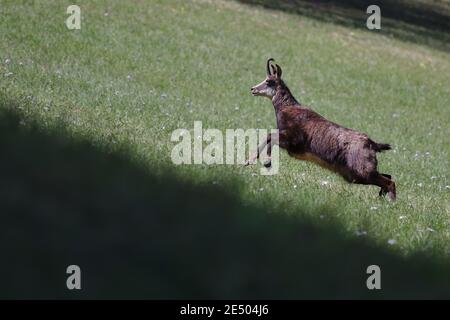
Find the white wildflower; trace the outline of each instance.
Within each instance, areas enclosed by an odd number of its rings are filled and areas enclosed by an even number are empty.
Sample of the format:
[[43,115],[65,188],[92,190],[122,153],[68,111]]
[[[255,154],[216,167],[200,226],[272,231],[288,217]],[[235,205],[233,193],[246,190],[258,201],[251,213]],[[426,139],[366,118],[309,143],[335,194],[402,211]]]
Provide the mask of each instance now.
[[389,239],[388,242],[389,245],[394,245],[398,242],[394,239]]

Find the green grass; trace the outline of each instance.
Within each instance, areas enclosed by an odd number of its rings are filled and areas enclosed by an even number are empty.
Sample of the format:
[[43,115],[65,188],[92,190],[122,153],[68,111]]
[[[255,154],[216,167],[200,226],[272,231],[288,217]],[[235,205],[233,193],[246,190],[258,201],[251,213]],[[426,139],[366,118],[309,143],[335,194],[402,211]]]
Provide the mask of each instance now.
[[[450,249],[450,196],[449,184],[450,54],[446,51],[404,41],[375,32],[351,28],[302,16],[229,1],[78,1],[82,11],[82,30],[70,31],[64,26],[68,1],[2,1],[0,7],[2,38],[0,45],[0,94],[4,108],[11,108],[23,114],[23,122],[37,120],[43,129],[63,125],[73,137],[84,137],[110,151],[120,150],[126,145],[130,157],[150,169],[171,166],[170,152],[174,144],[170,142],[171,132],[178,128],[193,128],[194,120],[202,121],[204,128],[274,128],[274,111],[268,101],[250,96],[249,88],[263,79],[265,59],[273,56],[284,69],[284,78],[297,98],[329,119],[346,126],[368,133],[375,141],[392,144],[395,150],[379,155],[380,171],[392,174],[397,184],[398,200],[394,203],[378,198],[378,188],[347,184],[340,178],[321,168],[291,159],[282,151],[280,173],[273,177],[255,176],[260,167],[222,166],[180,166],[173,169],[180,175],[195,184],[238,178],[239,196],[244,202],[266,207],[268,211],[312,216],[316,221],[337,221],[350,238],[358,231],[366,231],[368,240],[407,256],[420,251],[438,257],[447,257]],[[388,239],[396,239],[396,245],[388,245]],[[330,181],[323,187],[320,181]]]

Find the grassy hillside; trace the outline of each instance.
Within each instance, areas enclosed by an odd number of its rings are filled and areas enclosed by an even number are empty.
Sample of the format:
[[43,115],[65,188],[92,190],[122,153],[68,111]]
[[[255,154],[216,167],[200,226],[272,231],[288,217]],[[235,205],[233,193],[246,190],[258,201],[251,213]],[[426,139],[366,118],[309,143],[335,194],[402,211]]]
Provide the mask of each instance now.
[[[0,44],[0,96],[2,108],[19,114],[23,126],[36,121],[41,130],[59,130],[70,139],[84,139],[108,153],[126,149],[127,157],[152,174],[161,174],[169,167],[178,177],[192,184],[222,185],[234,178],[236,195],[245,205],[261,207],[280,216],[297,215],[318,224],[335,224],[345,236],[355,241],[366,241],[405,256],[424,253],[436,259],[448,259],[450,247],[450,187],[449,174],[450,142],[450,54],[445,45],[433,45],[442,38],[435,36],[431,45],[384,31],[372,31],[327,19],[319,19],[305,11],[285,10],[281,7],[268,7],[259,1],[156,0],[148,1],[78,1],[82,11],[82,30],[68,30],[64,24],[69,1],[22,1],[2,0],[0,7],[2,40]],[[250,96],[249,88],[263,79],[265,60],[273,56],[283,68],[285,81],[299,100],[331,120],[369,134],[375,141],[392,144],[395,150],[379,155],[380,171],[391,174],[397,184],[398,200],[394,203],[378,198],[378,188],[346,184],[342,179],[319,167],[292,159],[282,151],[280,173],[272,177],[259,176],[259,167],[191,165],[174,167],[170,159],[172,131],[178,128],[192,129],[195,121],[203,121],[203,128],[271,128],[275,126],[273,108],[267,100]],[[407,31],[420,33],[424,26],[411,23]],[[32,212],[36,206],[31,197],[23,200]],[[287,240],[287,246],[297,246],[296,240]],[[35,158],[31,151],[23,157]]]
[[[20,115],[2,110],[0,114],[0,149],[8,156],[0,156],[1,199],[0,249],[2,253],[0,298],[253,298],[447,298],[450,293],[448,264],[433,262],[422,254],[403,258],[361,239],[346,239],[339,223],[317,223],[305,218],[303,211],[291,216],[270,214],[265,207],[245,203],[239,199],[239,181],[229,180],[219,186],[181,182],[174,173],[155,174],[128,158],[128,151],[113,152],[92,146],[89,140],[69,138],[61,128],[42,130],[39,124],[25,121]],[[65,270],[71,263],[81,267],[81,291],[67,291]],[[367,267],[373,263],[381,267],[381,291],[366,289]]]

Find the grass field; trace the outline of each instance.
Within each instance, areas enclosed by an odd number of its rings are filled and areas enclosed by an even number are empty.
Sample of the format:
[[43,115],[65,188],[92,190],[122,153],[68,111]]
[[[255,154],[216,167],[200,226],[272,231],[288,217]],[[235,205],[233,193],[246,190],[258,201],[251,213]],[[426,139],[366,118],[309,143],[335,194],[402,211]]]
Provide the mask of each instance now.
[[[2,108],[20,115],[22,125],[37,123],[41,131],[58,132],[74,140],[84,139],[108,153],[126,151],[127,157],[152,174],[163,174],[167,169],[182,180],[194,185],[227,186],[232,179],[234,192],[244,205],[255,206],[278,215],[298,215],[315,223],[338,226],[345,238],[366,242],[406,258],[419,254],[429,256],[433,261],[448,260],[450,251],[450,192],[449,169],[450,147],[450,52],[445,42],[435,45],[447,35],[437,29],[431,43],[389,33],[396,28],[419,34],[425,27],[403,22],[396,25],[392,16],[386,30],[372,31],[310,16],[306,13],[259,6],[257,1],[158,0],[146,1],[78,1],[82,11],[82,30],[68,30],[64,24],[69,1],[2,1],[0,7],[2,40],[0,44],[0,96]],[[398,200],[394,203],[378,198],[378,188],[346,184],[342,179],[319,167],[292,159],[281,151],[280,174],[269,177],[258,175],[259,167],[191,165],[174,167],[171,162],[171,132],[178,128],[192,129],[195,121],[203,121],[203,128],[271,128],[275,126],[273,107],[267,100],[251,97],[249,88],[263,79],[265,60],[272,56],[283,68],[284,79],[298,99],[332,121],[368,133],[375,141],[393,144],[393,150],[379,155],[380,172],[391,173],[397,184]],[[440,12],[448,15],[450,6],[447,2],[438,2]]]

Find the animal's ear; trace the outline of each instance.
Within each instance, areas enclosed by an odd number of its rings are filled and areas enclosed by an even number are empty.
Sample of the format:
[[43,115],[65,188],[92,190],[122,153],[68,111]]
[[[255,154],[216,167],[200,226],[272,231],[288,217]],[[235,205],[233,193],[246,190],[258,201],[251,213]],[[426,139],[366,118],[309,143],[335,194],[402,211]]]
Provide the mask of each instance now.
[[282,70],[280,66],[277,64],[276,65],[276,74],[277,78],[280,78],[281,79],[282,74]]
[[276,75],[277,72],[275,66],[273,65],[271,65],[272,71],[272,75]]

